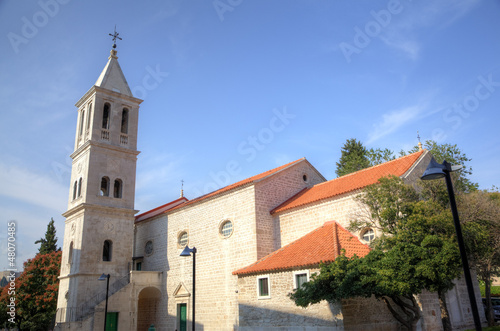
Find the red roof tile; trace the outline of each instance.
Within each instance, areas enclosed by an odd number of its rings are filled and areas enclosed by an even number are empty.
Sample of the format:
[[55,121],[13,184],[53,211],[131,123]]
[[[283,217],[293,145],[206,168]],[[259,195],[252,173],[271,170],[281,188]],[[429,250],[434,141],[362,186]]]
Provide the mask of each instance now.
[[235,188],[243,186],[263,179],[269,176],[271,176],[287,168],[306,160],[305,157],[276,168],[267,171],[227,186],[212,192],[191,200],[170,210],[176,209],[199,202],[203,200],[217,195],[231,190]]
[[181,197],[177,199],[161,206],[155,208],[135,216],[135,223],[137,223],[155,216],[168,211],[188,201],[188,199],[184,197]]
[[326,263],[332,262],[341,254],[341,250],[345,249],[346,256],[351,257],[355,255],[362,257],[366,255],[371,250],[368,246],[360,242],[358,238],[353,235],[341,226],[336,221],[331,221],[293,242],[268,255],[249,266],[232,272],[237,275],[263,273],[272,271],[285,270],[301,267],[315,266],[322,262]]
[[368,168],[325,182],[316,185],[310,188],[301,191],[271,211],[271,214],[281,212],[289,209],[332,197],[366,187],[377,182],[380,178],[392,175],[400,177],[405,174],[415,163],[426,150],[423,150],[391,161]]

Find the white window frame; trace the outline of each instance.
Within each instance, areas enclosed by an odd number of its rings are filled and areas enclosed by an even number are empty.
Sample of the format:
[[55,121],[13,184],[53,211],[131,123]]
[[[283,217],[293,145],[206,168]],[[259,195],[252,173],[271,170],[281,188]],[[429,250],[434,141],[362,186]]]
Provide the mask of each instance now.
[[[262,299],[270,299],[271,297],[271,291],[270,276],[268,275],[261,275],[263,276],[259,276],[256,278],[257,292],[257,296],[259,300]],[[262,279],[267,279],[268,289],[268,295],[264,296],[261,296],[260,293],[260,284],[259,280]]]
[[310,271],[308,270],[298,270],[293,272],[293,289],[297,289],[297,279],[296,277],[297,275],[306,274],[307,278],[307,283],[310,279]]

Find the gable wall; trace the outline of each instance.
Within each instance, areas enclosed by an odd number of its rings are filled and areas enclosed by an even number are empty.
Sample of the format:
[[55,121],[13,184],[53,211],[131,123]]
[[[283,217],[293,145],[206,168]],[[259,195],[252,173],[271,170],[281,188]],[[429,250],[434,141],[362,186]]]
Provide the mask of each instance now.
[[[177,329],[177,303],[187,303],[188,325],[192,314],[190,296],[174,298],[174,290],[182,283],[188,291],[192,291],[192,275],[193,257],[179,257],[183,249],[176,242],[181,231],[187,231],[189,236],[188,247],[197,247],[196,262],[196,320],[208,330],[232,330],[237,321],[237,297],[236,290],[237,276],[231,275],[233,271],[252,263],[257,259],[256,244],[255,207],[255,194],[253,184],[174,211],[155,220],[138,223],[136,235],[136,256],[144,255],[144,246],[147,240],[153,240],[155,252],[151,255],[144,257],[143,270],[164,271],[163,296],[158,309],[161,315],[158,329]],[[222,238],[219,233],[220,224],[227,219],[233,221],[233,234],[228,238]]]
[[362,211],[361,205],[353,199],[361,192],[357,191],[307,205],[302,207],[298,207],[291,210],[282,212],[274,216],[276,227],[276,232],[281,234],[281,246],[284,246],[298,239],[329,221],[336,221],[345,228],[347,228],[352,218]]
[[[312,166],[307,162],[303,161],[268,178],[256,183],[255,188],[256,217],[257,227],[257,258],[259,259],[281,247],[281,239],[279,233],[275,233],[275,227],[270,210],[271,210],[305,188],[325,181]],[[307,181],[303,180],[303,175],[307,175]]]

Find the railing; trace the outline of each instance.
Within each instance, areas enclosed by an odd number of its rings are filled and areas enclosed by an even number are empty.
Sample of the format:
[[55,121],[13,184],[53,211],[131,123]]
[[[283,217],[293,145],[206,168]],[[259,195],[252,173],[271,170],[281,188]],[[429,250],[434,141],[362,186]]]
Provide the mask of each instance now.
[[124,134],[120,134],[120,144],[123,145],[128,145],[128,135]]
[[109,141],[109,130],[103,129],[101,131],[101,139],[104,140]]
[[[95,307],[106,299],[106,291],[98,293],[90,299],[85,302],[78,307],[70,307],[58,308],[56,312],[56,322],[59,323],[81,321],[85,319],[95,311]],[[113,294],[117,292],[124,287],[130,282],[130,274],[127,275],[115,281],[109,286],[108,297],[112,296]]]

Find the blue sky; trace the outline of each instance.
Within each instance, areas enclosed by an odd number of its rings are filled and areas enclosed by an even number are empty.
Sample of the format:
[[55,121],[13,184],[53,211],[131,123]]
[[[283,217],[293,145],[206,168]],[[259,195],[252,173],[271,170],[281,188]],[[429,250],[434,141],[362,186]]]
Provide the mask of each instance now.
[[144,99],[140,109],[136,196],[136,208],[142,212],[177,198],[183,179],[185,195],[190,198],[305,156],[328,179],[335,178],[335,164],[346,139],[357,138],[368,147],[407,150],[417,143],[417,130],[424,141],[429,139],[458,145],[472,160],[473,180],[485,189],[500,185],[500,140],[498,127],[500,115],[500,2],[472,0],[444,1],[273,1],[251,0],[181,1],[103,1],[41,0],[41,1],[0,1],[0,213],[2,221],[0,269],[7,268],[7,222],[17,220],[16,236],[18,267],[38,250],[33,242],[43,236],[50,218],[55,218],[60,246],[62,242],[70,181],[70,154],[73,150],[77,116],[76,102],[94,84],[107,61],[112,43],[110,36],[115,24],[122,38],[117,47],[120,65],[135,96]]

